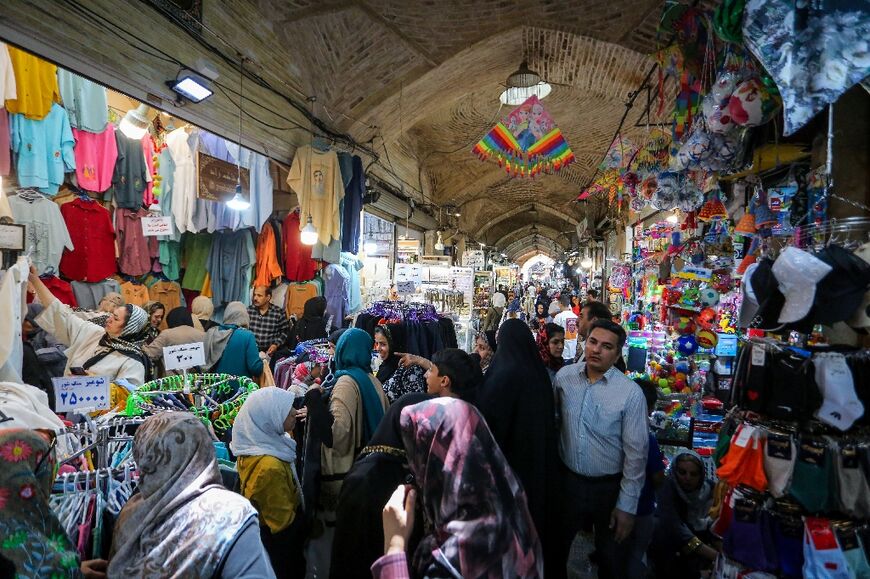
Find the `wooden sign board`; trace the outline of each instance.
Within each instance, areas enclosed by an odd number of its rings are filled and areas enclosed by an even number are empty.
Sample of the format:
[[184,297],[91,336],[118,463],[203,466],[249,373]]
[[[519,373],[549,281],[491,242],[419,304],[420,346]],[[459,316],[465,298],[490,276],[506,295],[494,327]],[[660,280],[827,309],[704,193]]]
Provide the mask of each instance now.
[[237,182],[240,176],[242,194],[246,199],[250,199],[250,177],[248,168],[241,167],[241,171],[236,165],[199,151],[197,159],[197,197],[204,200],[223,202],[229,201],[235,195]]

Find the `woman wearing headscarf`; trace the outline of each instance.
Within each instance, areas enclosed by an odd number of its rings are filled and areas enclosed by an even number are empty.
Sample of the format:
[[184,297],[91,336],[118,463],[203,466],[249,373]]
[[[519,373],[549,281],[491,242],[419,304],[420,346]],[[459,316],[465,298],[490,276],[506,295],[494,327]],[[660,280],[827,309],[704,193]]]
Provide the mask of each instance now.
[[204,341],[206,365],[215,373],[223,373],[255,379],[263,373],[263,361],[258,350],[254,334],[246,329],[250,322],[246,306],[240,302],[230,302],[226,307],[224,312],[223,323],[210,329],[206,332]]
[[700,455],[691,450],[684,450],[674,459],[669,475],[657,493],[656,528],[650,551],[659,577],[698,578],[704,569],[709,569],[719,552],[710,544],[714,538],[709,529],[711,522],[708,514],[713,502],[713,483],[706,478],[704,465]]
[[481,331],[497,331],[500,324],[506,303],[506,298],[504,294],[499,291],[492,296],[492,305],[488,310],[483,324],[481,327]]
[[335,538],[333,543],[330,576],[334,579],[371,579],[371,565],[383,554],[382,517],[382,508],[397,486],[404,483],[409,475],[408,462],[401,436],[400,417],[404,408],[429,399],[429,394],[413,393],[403,396],[390,406],[376,431],[351,468],[343,482],[337,505]]
[[302,507],[302,497],[296,469],[297,443],[291,436],[296,423],[296,411],[293,407],[295,395],[279,388],[265,388],[251,393],[244,403],[234,423],[230,448],[237,457],[237,466],[241,482],[241,494],[252,502],[259,514],[261,538],[278,578],[304,577],[305,571],[303,551],[304,539],[301,530],[302,517],[296,517]]
[[211,319],[214,312],[214,306],[211,298],[200,295],[193,299],[191,306],[191,312],[194,319],[194,327],[203,331],[207,331],[218,324]]
[[124,378],[134,385],[142,385],[150,373],[150,362],[141,349],[130,341],[135,336],[144,328],[147,321],[147,314],[141,307],[130,304],[116,308],[112,313],[104,328],[79,318],[69,307],[61,303],[40,280],[35,268],[31,267],[29,279],[45,309],[36,319],[37,324],[68,348],[65,352],[67,359],[64,375],[82,374],[105,376],[111,381]]
[[398,344],[395,336],[387,325],[377,325],[374,330],[374,346],[380,363],[378,367],[376,377],[381,384],[389,402],[392,403],[405,394],[425,392],[426,384],[424,376],[426,370],[416,365],[401,366],[400,362],[402,357],[397,350],[404,348],[402,344]]
[[[201,342],[205,341],[205,333],[195,328],[192,315],[183,307],[179,307],[170,311],[166,319],[168,328],[160,333],[150,344],[143,346],[143,351],[153,362],[158,363],[162,362],[163,352],[163,347]],[[170,374],[181,373],[181,371],[169,371]],[[161,368],[161,377],[167,373]]]
[[129,578],[160,577],[246,578],[275,578],[261,540],[256,510],[247,499],[223,487],[211,438],[203,423],[193,414],[182,412],[165,412],[146,419],[136,432],[133,445],[133,455],[140,472],[138,491],[124,506],[115,525],[108,576]]
[[[511,467],[525,488],[529,509],[541,540],[547,565],[565,565],[564,559],[558,562],[559,557],[555,549],[558,539],[550,540],[548,533],[551,528],[557,528],[556,515],[550,510],[555,507],[556,483],[558,476],[558,462],[554,396],[550,379],[532,335],[525,323],[518,320],[506,320],[498,332],[498,348],[478,395],[478,406]],[[555,570],[547,573],[559,576]]]
[[49,504],[49,499],[54,478],[55,460],[47,435],[38,430],[19,429],[0,430],[0,531],[0,555],[8,569],[0,565],[0,576],[27,579],[41,579],[45,577],[80,578],[105,577],[105,560],[93,560],[80,563],[78,554]]
[[[460,400],[449,398],[438,398],[403,409],[400,420],[403,441],[410,469],[415,478],[414,489],[398,486],[384,510],[384,535],[388,553],[372,566],[373,577],[501,577],[522,578],[543,577],[544,571],[539,540],[530,516],[523,487],[508,464],[481,416],[474,407]],[[407,564],[408,541],[413,527],[413,507],[419,496],[427,532],[412,554],[411,565]],[[404,523],[390,524],[400,511]]]
[[536,302],[536,309],[535,316],[540,324],[544,324],[552,321],[552,319],[547,312],[547,307],[544,303]]
[[304,305],[302,318],[296,323],[293,332],[296,344],[313,339],[322,339],[327,337],[332,328],[327,326],[328,322],[325,317],[326,313],[327,301],[325,297],[321,296],[317,296],[306,301]]
[[165,307],[162,303],[155,301],[149,301],[142,306],[147,315],[147,322],[141,333],[135,337],[134,342],[138,343],[140,346],[150,344],[160,333],[160,327],[165,316]]
[[564,348],[565,330],[560,325],[553,323],[547,323],[539,332],[537,336],[537,346],[542,360],[552,383],[554,381],[556,373],[561,369],[564,364],[563,354]]
[[478,333],[475,342],[475,347],[474,352],[479,355],[481,369],[484,374],[489,368],[493,357],[497,349],[496,332],[491,330]]
[[[309,570],[324,576],[328,575],[336,507],[343,480],[360,450],[367,445],[380,422],[388,405],[388,401],[379,381],[371,373],[371,356],[373,341],[369,333],[357,328],[350,328],[342,335],[336,347],[335,359],[337,372],[333,376],[334,382],[326,386],[331,389],[328,404],[329,418],[332,422],[330,435],[332,440],[325,440],[321,450],[321,483],[317,509],[318,527],[323,529],[323,534],[311,540]],[[306,396],[309,420],[309,431],[319,428],[317,421],[322,412],[316,406],[323,406],[323,398],[317,395],[318,388],[311,388]]]

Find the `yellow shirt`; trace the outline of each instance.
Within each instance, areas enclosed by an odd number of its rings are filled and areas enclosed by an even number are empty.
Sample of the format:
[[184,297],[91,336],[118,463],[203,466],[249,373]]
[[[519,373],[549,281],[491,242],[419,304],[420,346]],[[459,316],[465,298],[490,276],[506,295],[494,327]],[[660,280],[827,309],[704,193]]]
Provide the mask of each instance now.
[[297,149],[286,182],[297,195],[301,211],[300,216],[300,231],[307,223],[307,216],[311,216],[313,225],[317,228],[319,242],[328,246],[331,241],[340,239],[340,203],[344,196],[344,189],[336,151],[319,152],[308,145]]
[[239,456],[237,462],[237,469],[240,475],[241,495],[249,499],[258,512],[261,524],[267,525],[274,535],[290,526],[294,519],[299,502],[299,491],[293,477],[291,466],[280,459],[267,455],[259,456]]
[[53,102],[60,102],[60,96],[57,78],[57,66],[12,46],[8,46],[9,55],[12,62],[16,82],[17,98],[5,101],[5,108],[11,113],[20,113],[29,119],[40,120],[46,117],[50,110]]

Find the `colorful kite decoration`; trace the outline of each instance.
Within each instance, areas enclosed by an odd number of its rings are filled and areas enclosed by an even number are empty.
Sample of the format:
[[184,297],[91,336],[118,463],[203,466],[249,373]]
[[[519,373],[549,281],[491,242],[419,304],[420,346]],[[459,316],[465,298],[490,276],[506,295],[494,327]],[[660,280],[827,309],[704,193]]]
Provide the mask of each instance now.
[[534,177],[541,173],[553,173],[572,163],[575,157],[561,132],[536,96],[532,96],[510,113],[504,122],[500,122],[473,147],[473,152],[482,160],[492,158],[513,177]]
[[608,169],[627,169],[638,152],[638,147],[629,139],[618,134],[610,146],[610,147],[604,159],[600,165],[599,170],[604,171]]

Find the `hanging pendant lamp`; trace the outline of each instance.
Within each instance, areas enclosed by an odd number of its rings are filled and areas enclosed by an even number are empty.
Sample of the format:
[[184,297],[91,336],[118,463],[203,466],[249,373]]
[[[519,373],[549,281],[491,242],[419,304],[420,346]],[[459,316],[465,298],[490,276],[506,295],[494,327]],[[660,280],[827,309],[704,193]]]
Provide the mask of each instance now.
[[244,57],[241,57],[240,66],[239,118],[238,148],[237,161],[237,182],[234,195],[226,204],[228,208],[237,211],[246,211],[250,206],[250,201],[244,197],[241,182],[241,172],[240,161],[242,149],[241,141],[242,139],[242,113],[243,99]]
[[505,83],[507,89],[500,94],[500,103],[513,106],[519,105],[526,101],[530,97],[535,96],[539,99],[542,99],[549,95],[552,89],[551,85],[542,79],[538,73],[529,69],[527,62],[523,61],[518,69],[508,76]]

